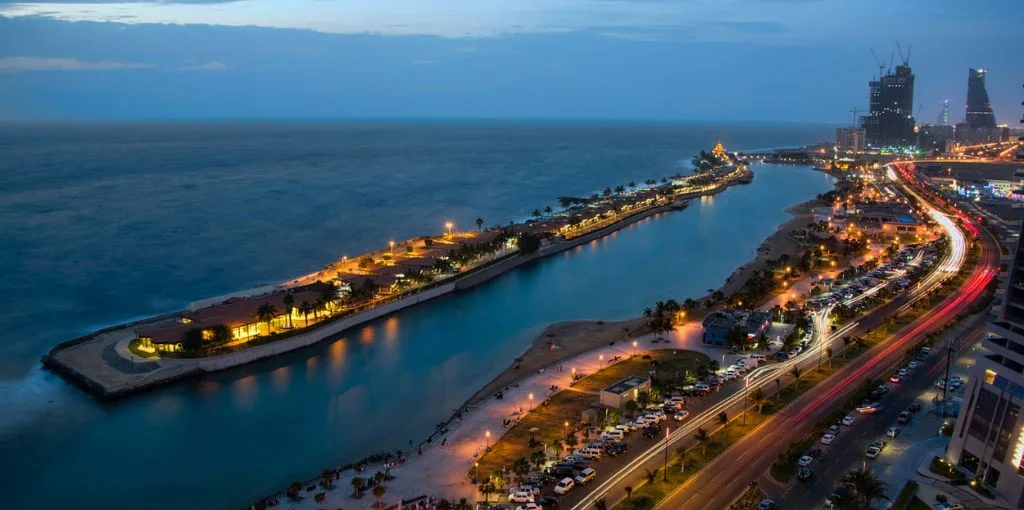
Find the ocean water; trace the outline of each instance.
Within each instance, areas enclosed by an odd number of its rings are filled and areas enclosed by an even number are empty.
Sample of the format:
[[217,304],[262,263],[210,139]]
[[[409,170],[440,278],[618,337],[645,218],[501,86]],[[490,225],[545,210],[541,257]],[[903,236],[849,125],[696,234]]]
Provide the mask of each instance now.
[[5,307],[0,307],[0,406],[9,411],[0,415],[0,484],[13,508],[138,508],[241,508],[256,497],[298,479],[378,450],[400,448],[425,436],[471,393],[505,367],[549,322],[573,319],[613,319],[633,316],[654,300],[698,294],[720,284],[787,216],[782,209],[831,188],[830,179],[805,168],[758,165],[754,183],[693,204],[685,211],[662,215],[505,276],[485,286],[406,311],[312,348],[108,405],[99,404],[38,367],[38,357],[56,343],[104,325],[181,308],[190,301],[308,273],[333,259],[427,232],[440,232],[446,219],[468,229],[479,216],[489,225],[524,217],[564,195],[584,195],[611,186],[683,172],[691,155],[721,139],[730,149],[788,146],[828,139],[830,126],[468,122],[451,124],[139,124],[0,127],[0,267],[4,268]]

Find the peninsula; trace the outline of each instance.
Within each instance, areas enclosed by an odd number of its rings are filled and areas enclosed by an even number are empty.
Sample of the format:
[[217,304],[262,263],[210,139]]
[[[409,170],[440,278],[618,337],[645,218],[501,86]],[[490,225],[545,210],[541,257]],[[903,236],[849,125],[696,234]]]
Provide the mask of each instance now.
[[733,184],[749,182],[754,177],[748,166],[718,143],[710,154],[702,151],[694,160],[696,168],[693,174],[605,188],[602,193],[584,197],[559,197],[560,211],[534,209],[532,220],[484,229],[483,219],[476,219],[476,230],[460,231],[448,220],[441,234],[388,243],[385,248],[350,258],[345,256],[314,273],[279,284],[193,302],[185,310],[109,327],[60,344],[42,357],[42,363],[103,401],[164,384],[257,361],[317,343],[350,328],[455,291],[469,289],[527,263],[601,237],[654,214],[684,208],[691,198],[720,192]]

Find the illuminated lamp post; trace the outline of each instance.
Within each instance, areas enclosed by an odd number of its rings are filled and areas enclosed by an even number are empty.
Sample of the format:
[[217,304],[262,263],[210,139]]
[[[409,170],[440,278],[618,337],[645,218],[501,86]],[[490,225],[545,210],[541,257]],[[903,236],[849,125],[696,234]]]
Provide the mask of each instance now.
[[530,410],[532,411],[534,408],[533,403],[534,397],[533,393],[529,393],[528,395],[528,399],[530,403]]
[[636,340],[634,340],[633,343],[634,352],[633,353],[634,356],[637,355],[637,348],[638,344]]
[[450,237],[452,233],[453,223],[449,221],[445,223],[445,226],[447,230],[447,235]]
[[489,430],[485,430],[485,448],[488,452],[490,449],[490,443],[489,441],[491,434]]
[[395,243],[392,239],[392,241],[389,241],[390,254],[393,256]]

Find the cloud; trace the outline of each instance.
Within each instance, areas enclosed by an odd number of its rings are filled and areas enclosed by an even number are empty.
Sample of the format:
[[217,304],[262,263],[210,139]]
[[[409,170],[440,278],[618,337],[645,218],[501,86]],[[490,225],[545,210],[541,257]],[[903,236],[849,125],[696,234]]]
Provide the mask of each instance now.
[[114,61],[98,61],[92,62],[79,60],[75,58],[14,57],[2,57],[0,61],[0,71],[12,72],[27,71],[77,71],[100,70],[136,69],[153,67],[150,64]]
[[213,61],[202,64],[182,67],[181,70],[194,71],[216,71],[228,69],[229,66],[221,62]]

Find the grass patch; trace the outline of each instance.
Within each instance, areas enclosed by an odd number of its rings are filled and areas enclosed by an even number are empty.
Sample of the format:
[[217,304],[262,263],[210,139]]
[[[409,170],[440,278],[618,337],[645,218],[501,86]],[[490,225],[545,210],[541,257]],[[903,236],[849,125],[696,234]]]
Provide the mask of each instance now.
[[[598,400],[598,396],[569,390],[557,393],[550,398],[547,404],[538,404],[533,411],[527,413],[520,421],[505,432],[479,460],[479,473],[486,474],[511,468],[512,464],[519,458],[529,459],[532,452],[542,448],[531,448],[529,445],[531,437],[542,443],[546,443],[550,446],[562,440],[565,435],[565,421],[575,424],[580,421],[580,412],[589,408]],[[534,427],[538,429],[535,433],[529,431]]]
[[129,342],[128,346],[128,350],[134,355],[144,359],[152,358],[156,358],[157,356],[156,352],[148,352],[141,350],[139,345],[140,341],[137,337]]
[[894,500],[891,507],[894,510],[903,510],[907,508],[916,497],[918,486],[917,482],[913,480],[909,480],[902,488],[900,493]]
[[[649,371],[654,363],[655,379],[669,381],[684,378],[688,372],[694,379],[701,367],[707,368],[711,363],[711,359],[705,354],[693,351],[664,349],[644,352],[640,355],[624,359],[578,381],[572,387],[584,391],[599,391],[631,375],[650,376]],[[643,359],[647,355],[651,359]]]
[[949,479],[962,481],[966,480],[966,476],[958,470],[950,463],[941,457],[935,456],[930,463],[929,470],[934,473]]

